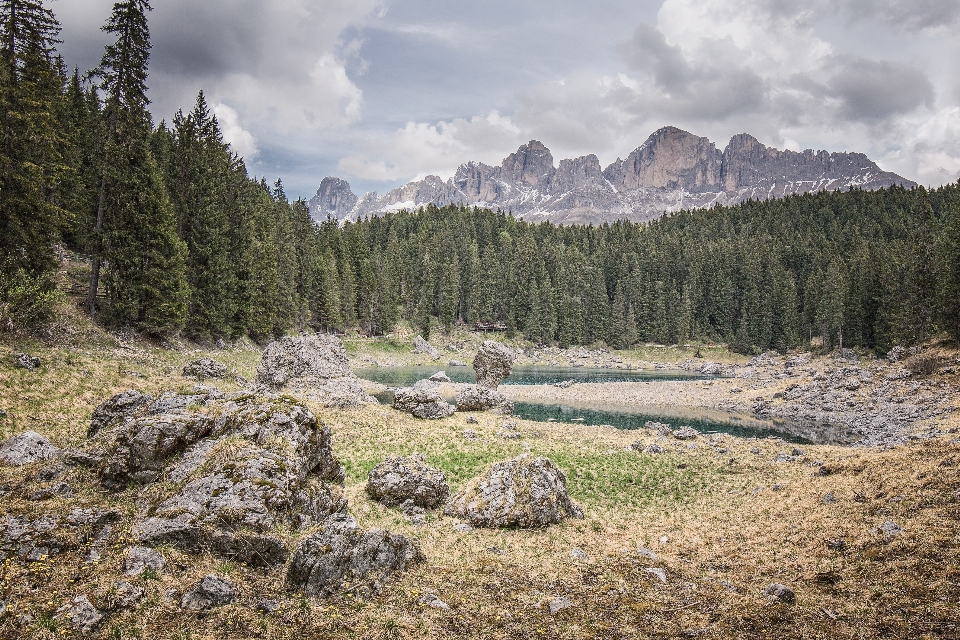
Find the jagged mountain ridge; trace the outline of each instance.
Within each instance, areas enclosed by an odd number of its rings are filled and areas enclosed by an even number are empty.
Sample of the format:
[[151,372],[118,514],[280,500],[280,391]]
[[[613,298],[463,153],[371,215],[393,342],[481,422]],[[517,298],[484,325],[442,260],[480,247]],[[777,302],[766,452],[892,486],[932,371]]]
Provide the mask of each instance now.
[[321,221],[329,215],[341,222],[403,209],[414,209],[428,205],[465,204],[509,210],[518,217],[546,219],[556,223],[599,223],[622,219],[637,221],[651,220],[667,212],[722,204],[731,205],[749,199],[764,199],[821,190],[876,189],[897,184],[912,188],[915,183],[893,173],[883,171],[862,153],[794,152],[767,147],[749,134],[737,134],[721,152],[712,141],[673,127],[664,127],[653,133],[641,147],[603,169],[595,154],[560,161],[556,167],[550,150],[537,140],[525,144],[496,167],[473,161],[461,165],[453,177],[445,181],[435,175],[409,183],[381,195],[371,191],[358,199],[346,181],[331,177],[325,178],[309,204],[311,215]]

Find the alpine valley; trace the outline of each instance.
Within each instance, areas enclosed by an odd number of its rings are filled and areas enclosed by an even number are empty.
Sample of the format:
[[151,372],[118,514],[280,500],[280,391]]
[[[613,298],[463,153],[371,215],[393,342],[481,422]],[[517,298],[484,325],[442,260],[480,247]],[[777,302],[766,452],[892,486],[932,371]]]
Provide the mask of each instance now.
[[428,205],[463,204],[504,210],[531,221],[541,219],[561,224],[610,222],[619,219],[642,221],[654,219],[667,212],[707,207],[717,204],[732,205],[750,199],[758,200],[824,190],[875,189],[896,185],[912,188],[917,184],[896,174],[883,171],[863,153],[831,153],[824,151],[784,151],[765,146],[750,134],[736,134],[721,152],[712,141],[671,126],[659,129],[625,159],[603,168],[595,154],[560,161],[558,167],[549,149],[536,139],[522,146],[496,167],[473,161],[462,164],[448,181],[432,175],[381,194],[372,191],[358,198],[344,179],[325,177],[309,205],[311,216],[318,221],[331,217],[342,222],[404,209],[413,210]]

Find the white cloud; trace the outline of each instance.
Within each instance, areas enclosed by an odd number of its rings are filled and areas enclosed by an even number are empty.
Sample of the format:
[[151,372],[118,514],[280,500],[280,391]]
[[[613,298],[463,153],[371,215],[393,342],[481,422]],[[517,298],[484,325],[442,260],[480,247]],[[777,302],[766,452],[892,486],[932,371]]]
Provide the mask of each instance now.
[[421,179],[427,175],[437,175],[445,179],[453,175],[460,164],[470,159],[498,165],[503,158],[525,141],[521,130],[511,119],[494,110],[485,116],[475,116],[469,120],[461,118],[430,124],[411,121],[385,140],[368,143],[362,155],[356,154],[345,157],[338,163],[338,168],[351,176],[375,180]]
[[217,103],[212,109],[217,119],[223,134],[224,141],[230,144],[234,152],[245,159],[250,160],[259,154],[256,138],[240,124],[240,117],[236,110],[222,103]]

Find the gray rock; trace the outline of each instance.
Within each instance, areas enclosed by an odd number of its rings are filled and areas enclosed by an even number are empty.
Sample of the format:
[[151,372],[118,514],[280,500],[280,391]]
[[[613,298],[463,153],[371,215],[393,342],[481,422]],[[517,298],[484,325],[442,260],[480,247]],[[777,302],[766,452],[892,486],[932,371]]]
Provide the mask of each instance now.
[[359,380],[353,373],[342,342],[334,336],[323,334],[292,337],[288,336],[269,344],[265,350],[258,366],[254,382],[276,390],[284,388],[307,395],[325,406],[340,408],[358,407],[377,401],[368,394]]
[[699,436],[699,432],[689,426],[682,426],[678,429],[673,431],[672,435],[675,439],[684,440],[688,440],[695,439]]
[[722,367],[719,363],[713,362],[708,362],[703,364],[700,368],[700,372],[705,375],[720,375],[722,372]]
[[433,386],[419,384],[412,387],[398,389],[394,395],[393,407],[399,410],[407,412],[421,419],[441,419],[452,415],[456,408],[445,402]]
[[415,348],[413,352],[428,355],[431,359],[435,361],[440,359],[441,355],[438,350],[433,347],[429,342],[425,340],[422,336],[419,335],[415,337],[414,344]]
[[227,374],[227,366],[211,358],[201,358],[185,365],[182,372],[184,376],[198,378],[202,380],[208,378],[224,378]]
[[352,517],[344,515],[334,515],[323,522],[322,530],[303,539],[298,546],[287,568],[285,583],[288,589],[299,591],[309,596],[328,596],[341,591],[347,581],[354,592],[363,595],[380,592],[391,575],[422,559],[422,555],[416,544],[404,536],[380,529],[361,531]]
[[643,452],[652,455],[656,455],[664,453],[663,447],[657,444],[651,444],[643,448]]
[[797,462],[797,457],[789,455],[783,452],[779,452],[772,460],[774,463],[791,462]]
[[579,548],[574,548],[569,552],[569,557],[574,560],[588,560],[588,554],[583,550]]
[[51,444],[46,438],[33,431],[28,431],[9,438],[0,445],[0,462],[12,466],[21,466],[44,460],[50,459],[58,453],[59,449]]
[[117,608],[126,609],[134,606],[144,597],[145,593],[143,589],[132,584],[122,580],[115,583],[112,592],[112,608]]
[[448,364],[448,366],[453,367],[464,367],[468,366],[466,362],[458,360],[450,360]]
[[664,570],[660,568],[648,568],[644,569],[645,573],[654,577],[658,579],[661,583],[665,584],[668,582],[666,574]]
[[668,436],[672,435],[673,430],[669,424],[652,421],[647,421],[645,424],[645,428],[654,431],[661,436]]
[[550,615],[555,615],[562,610],[572,607],[575,603],[564,597],[553,598],[549,603]]
[[477,439],[478,435],[475,431],[467,429],[469,430],[463,430],[463,435],[464,439],[470,440]]
[[[274,566],[284,563],[289,553],[281,540],[271,534],[276,526],[283,525],[296,529],[313,525],[347,507],[341,488],[332,485],[343,481],[344,469],[332,453],[330,428],[319,424],[307,408],[287,398],[263,398],[249,394],[238,394],[207,401],[204,409],[214,415],[186,412],[172,414],[148,415],[129,419],[109,434],[107,446],[109,460],[100,477],[108,487],[120,480],[147,481],[165,474],[173,487],[150,506],[152,516],[134,523],[133,537],[144,546],[170,545],[190,553],[205,548],[217,555],[255,566]],[[203,428],[191,432],[182,425],[204,424]],[[184,457],[174,463],[173,454],[186,450]]]
[[554,383],[554,387],[565,389],[572,387],[576,384],[576,380],[566,380],[560,382]]
[[657,558],[657,554],[650,549],[643,547],[638,547],[636,551],[638,555],[654,560],[658,559]]
[[442,471],[427,466],[423,455],[416,454],[409,457],[389,457],[370,471],[366,488],[367,493],[375,500],[391,506],[399,505],[410,499],[415,506],[425,508],[433,508],[441,505],[448,499],[450,491],[445,475]]
[[794,591],[784,585],[778,583],[770,584],[765,591],[768,598],[788,604],[795,602],[795,595]]
[[138,576],[148,569],[158,573],[165,567],[165,560],[162,554],[154,549],[140,546],[126,548],[124,556],[124,575],[129,576]]
[[821,500],[825,504],[833,504],[837,502],[834,492],[829,492],[824,494]]
[[546,457],[531,458],[527,453],[514,459],[496,463],[490,467],[486,473],[473,479],[447,503],[445,513],[469,521],[473,526],[488,527],[517,527],[526,528],[541,527],[560,522],[565,517],[583,519],[582,509],[573,503],[568,494],[565,474]]
[[206,576],[190,591],[185,594],[181,601],[181,608],[196,611],[207,610],[234,602],[237,598],[237,588],[234,583],[220,576],[210,574]]
[[512,413],[513,406],[502,393],[487,387],[475,385],[467,385],[459,390],[456,396],[456,411],[483,411],[502,408],[507,412]]
[[477,424],[479,423],[478,419],[474,416],[470,415],[466,419],[467,424]]
[[461,533],[467,533],[473,531],[474,527],[467,523],[458,523],[453,526],[454,531]]
[[282,608],[283,604],[281,601],[273,599],[264,599],[257,602],[256,611],[259,613],[274,613]]
[[888,520],[878,528],[885,538],[892,539],[903,533],[903,529],[892,520]]
[[801,457],[806,455],[806,453],[803,449],[795,447],[796,448],[793,448],[790,455],[796,457]]
[[14,359],[15,364],[18,368],[22,368],[31,371],[35,370],[41,366],[41,362],[39,358],[23,353],[17,353]]
[[66,619],[72,627],[84,635],[92,633],[102,621],[103,617],[99,611],[94,607],[86,595],[81,595],[74,598],[70,604],[64,606],[57,610],[57,617]]
[[473,367],[476,373],[477,383],[480,386],[496,389],[502,380],[510,375],[512,364],[515,358],[515,354],[511,349],[496,341],[488,340],[483,342],[473,363]]
[[450,606],[440,599],[436,594],[428,593],[422,597],[419,601],[420,604],[433,608],[445,610],[449,610]]
[[445,371],[439,371],[430,376],[429,379],[430,380],[437,383],[447,383],[451,382],[450,378],[446,375]]
[[892,348],[887,354],[887,358],[889,362],[894,363],[901,361],[907,355],[907,351],[904,347],[897,345]]

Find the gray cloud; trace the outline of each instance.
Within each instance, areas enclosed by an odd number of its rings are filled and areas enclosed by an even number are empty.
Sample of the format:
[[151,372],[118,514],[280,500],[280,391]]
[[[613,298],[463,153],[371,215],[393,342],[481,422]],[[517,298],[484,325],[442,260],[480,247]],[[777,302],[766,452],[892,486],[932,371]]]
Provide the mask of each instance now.
[[828,82],[830,94],[842,101],[840,116],[850,120],[881,120],[899,114],[907,113],[921,106],[932,107],[935,99],[934,87],[929,79],[921,70],[901,63],[860,59],[847,62]]
[[851,20],[857,21],[871,19],[878,17],[893,25],[900,26],[912,31],[952,26],[960,20],[960,3],[955,0],[846,0],[845,7]]

